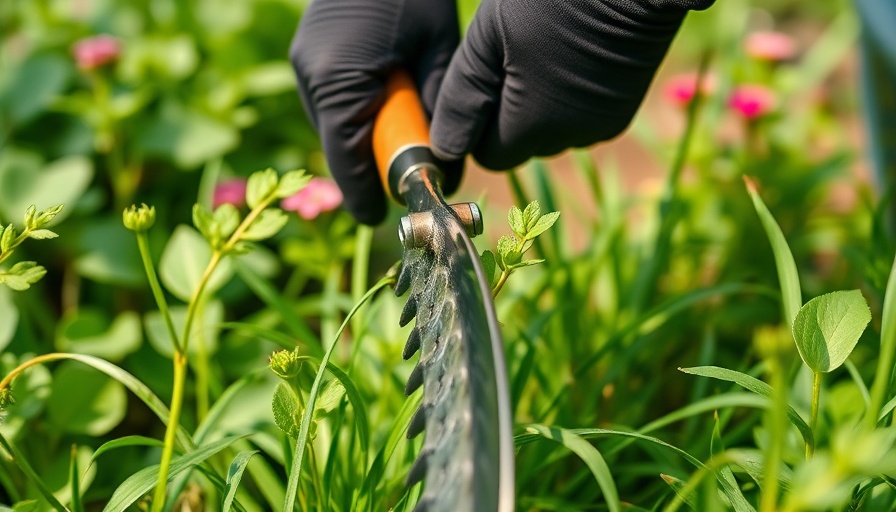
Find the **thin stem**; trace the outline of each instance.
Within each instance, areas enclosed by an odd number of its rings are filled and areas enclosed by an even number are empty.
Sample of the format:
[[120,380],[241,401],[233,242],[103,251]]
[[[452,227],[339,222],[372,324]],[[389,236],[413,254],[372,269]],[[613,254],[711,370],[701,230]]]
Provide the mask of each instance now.
[[146,274],[155,300],[164,321],[175,352],[178,351],[181,344],[176,332],[167,303],[154,267],[150,252],[148,238],[146,232],[137,232],[136,235],[139,250]]
[[[810,421],[810,429],[814,436],[816,429],[819,404],[821,387],[822,373],[820,372],[814,372],[811,404]],[[814,452],[814,447],[807,443],[806,448],[806,458],[811,458]]]
[[174,373],[172,399],[169,420],[166,430],[163,451],[160,464],[158,481],[152,502],[152,512],[162,512],[166,500],[168,475],[174,447],[179,417],[182,407],[187,360],[184,353],[176,351],[174,355]]
[[870,392],[870,404],[865,416],[866,429],[870,431],[877,427],[879,416],[889,390],[894,366],[894,355],[896,355],[896,303],[896,258],[894,258],[884,297],[883,312],[881,330],[880,351],[877,368]]
[[504,270],[499,277],[498,281],[493,289],[492,294],[493,299],[496,297],[503,287],[507,280],[510,274],[510,271]]
[[23,371],[34,365],[49,362],[66,358],[68,354],[56,353],[50,353],[37,356],[24,362],[14,369],[0,381],[0,390],[7,389],[15,378]]
[[764,456],[765,462],[760,501],[760,512],[776,512],[779,492],[779,469],[781,462],[783,447],[783,440],[787,425],[787,394],[785,373],[778,353],[768,358],[767,364],[770,383],[773,391],[772,400],[772,405],[768,410],[766,416],[767,425],[766,429],[770,433],[768,445]]
[[185,354],[189,345],[189,340],[192,327],[203,294],[210,278],[223,256],[221,251],[214,251],[212,256],[188,304],[183,335],[182,350]]
[[[199,329],[195,346],[195,359],[193,362],[193,366],[195,374],[195,386],[196,406],[197,422],[201,423],[207,415],[209,410],[209,374],[208,353],[206,347],[203,330]],[[204,307],[197,308],[198,324],[203,325]]]

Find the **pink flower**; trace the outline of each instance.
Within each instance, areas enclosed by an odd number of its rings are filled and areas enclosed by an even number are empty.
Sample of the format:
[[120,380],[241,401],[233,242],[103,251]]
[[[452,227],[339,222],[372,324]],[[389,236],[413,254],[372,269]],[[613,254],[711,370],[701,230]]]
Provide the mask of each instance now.
[[[698,74],[694,73],[685,73],[670,77],[663,86],[663,94],[669,102],[677,106],[686,107],[697,93],[698,78]],[[710,95],[715,91],[716,83],[716,77],[712,74],[708,74],[701,79],[699,95],[706,96]]]
[[299,216],[306,220],[312,220],[322,213],[336,209],[343,202],[343,196],[339,188],[332,180],[315,177],[301,190],[295,194],[282,200],[280,205],[283,210],[297,212]]
[[73,45],[72,52],[78,67],[83,70],[90,70],[95,69],[112,62],[116,60],[120,54],[121,50],[120,42],[115,38],[108,35],[100,35],[79,40]]
[[772,111],[775,107],[776,100],[774,91],[762,85],[748,84],[737,86],[733,91],[728,102],[729,107],[736,111],[746,119],[752,120],[765,115]]
[[219,182],[214,189],[213,198],[213,210],[224,204],[231,204],[237,207],[242,207],[245,203],[247,184],[246,178],[234,178]]
[[744,42],[744,49],[746,54],[755,59],[776,62],[788,60],[792,58],[796,52],[796,46],[793,39],[789,35],[779,32],[757,32],[749,34]]

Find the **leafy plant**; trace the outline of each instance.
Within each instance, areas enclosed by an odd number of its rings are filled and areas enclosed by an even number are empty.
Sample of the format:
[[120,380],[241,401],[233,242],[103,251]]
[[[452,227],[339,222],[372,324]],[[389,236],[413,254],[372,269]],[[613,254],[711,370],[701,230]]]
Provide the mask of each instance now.
[[[22,232],[18,232],[15,226],[11,223],[5,227],[0,223],[0,265],[9,258],[18,246],[28,239],[42,240],[54,238],[58,236],[55,232],[45,228],[56,216],[62,209],[64,205],[58,205],[38,213],[32,204],[25,212]],[[40,280],[46,273],[46,269],[33,261],[19,261],[7,270],[0,269],[0,284],[4,284],[12,290],[20,291],[27,290],[33,284]]]

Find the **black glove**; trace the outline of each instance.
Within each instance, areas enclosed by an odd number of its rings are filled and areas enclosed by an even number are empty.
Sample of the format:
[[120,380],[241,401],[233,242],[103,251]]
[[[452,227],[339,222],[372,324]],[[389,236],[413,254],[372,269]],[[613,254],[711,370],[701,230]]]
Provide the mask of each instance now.
[[[343,192],[347,209],[364,224],[376,224],[382,221],[386,213],[385,195],[376,170],[371,145],[373,119],[382,103],[384,82],[392,70],[399,67],[409,71],[418,86],[427,114],[431,115],[445,70],[459,42],[459,30],[455,0],[315,0],[305,11],[291,49],[290,56],[296,72],[301,96],[311,120],[320,134],[323,148],[334,178]],[[446,174],[445,193],[451,193],[459,184],[463,161],[459,160],[442,168]]]
[[570,147],[586,146],[616,136],[629,124],[688,9],[705,9],[714,0],[483,0],[459,50],[452,59],[436,104],[431,134],[434,153],[444,159],[460,159],[469,152],[486,168],[508,169],[534,156],[551,155]]

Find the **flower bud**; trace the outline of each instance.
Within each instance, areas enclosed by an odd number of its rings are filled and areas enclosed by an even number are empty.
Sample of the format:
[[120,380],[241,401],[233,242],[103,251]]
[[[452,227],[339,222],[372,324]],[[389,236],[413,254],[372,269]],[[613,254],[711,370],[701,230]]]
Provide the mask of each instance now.
[[275,352],[270,358],[269,366],[273,373],[284,379],[290,379],[296,377],[300,372],[302,364],[299,354],[298,349],[294,349],[293,351],[283,350]]
[[155,208],[144,204],[139,205],[141,206],[133,205],[123,211],[123,222],[126,228],[135,232],[145,232],[153,226],[155,219]]

